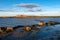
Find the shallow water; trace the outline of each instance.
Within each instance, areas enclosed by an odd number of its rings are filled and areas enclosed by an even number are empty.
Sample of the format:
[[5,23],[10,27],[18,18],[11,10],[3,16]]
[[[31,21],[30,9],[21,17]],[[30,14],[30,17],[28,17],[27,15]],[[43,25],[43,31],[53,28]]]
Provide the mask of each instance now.
[[14,26],[12,27],[19,25],[29,25],[36,24],[40,21],[44,21],[47,22],[52,20],[55,21],[60,22],[60,18],[0,18],[0,27],[10,26]]
[[[28,32],[25,31],[21,32],[20,28],[16,29],[16,31],[12,33],[1,38],[1,40],[60,40],[60,24],[56,24],[58,25],[49,26],[45,26],[40,29],[36,31],[32,31]],[[0,18],[0,26],[4,27],[2,26],[6,27],[4,26],[13,26],[13,27],[17,25],[30,25],[35,24],[42,20],[42,21],[49,22],[47,21],[53,20],[57,22],[60,22],[60,18],[24,18],[26,19],[20,18]],[[22,36],[22,34],[23,34],[23,35]]]
[[[40,29],[36,31],[32,31],[28,32],[24,31],[25,32],[19,32],[21,31],[19,28],[15,31],[17,32],[10,33],[12,34],[6,35],[4,38],[3,36],[1,40],[58,40],[59,39],[60,40],[59,37],[60,39],[60,25],[58,26],[59,25],[55,25],[53,26],[45,26]],[[21,35],[22,34],[24,35]]]

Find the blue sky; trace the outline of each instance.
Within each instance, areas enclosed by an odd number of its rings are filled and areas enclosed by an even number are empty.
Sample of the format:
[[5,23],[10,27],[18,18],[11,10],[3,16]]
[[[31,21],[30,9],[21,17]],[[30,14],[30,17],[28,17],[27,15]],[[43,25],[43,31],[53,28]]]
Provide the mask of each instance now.
[[[0,0],[0,16],[8,16],[6,15],[7,13],[9,17],[10,15],[13,16],[17,14],[24,14],[28,15],[26,14],[30,15],[41,15],[39,14],[46,15],[51,15],[49,14],[53,13],[53,15],[57,15],[57,12],[59,17],[60,15],[59,11],[60,13],[60,0]],[[29,6],[31,6],[32,8],[28,7]],[[33,7],[32,7],[32,5],[35,5],[33,6]],[[38,7],[35,7],[34,6],[37,6]],[[28,4],[29,5],[27,5],[27,4]],[[25,6],[22,6],[23,5]],[[36,14],[36,13],[37,13],[38,14]]]

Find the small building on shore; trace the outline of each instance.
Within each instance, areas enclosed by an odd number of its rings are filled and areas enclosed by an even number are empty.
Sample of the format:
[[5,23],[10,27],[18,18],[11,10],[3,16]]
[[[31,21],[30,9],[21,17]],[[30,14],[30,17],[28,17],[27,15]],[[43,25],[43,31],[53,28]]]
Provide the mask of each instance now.
[[24,18],[28,16],[26,15],[22,15],[19,14],[15,16],[17,17],[21,17]]

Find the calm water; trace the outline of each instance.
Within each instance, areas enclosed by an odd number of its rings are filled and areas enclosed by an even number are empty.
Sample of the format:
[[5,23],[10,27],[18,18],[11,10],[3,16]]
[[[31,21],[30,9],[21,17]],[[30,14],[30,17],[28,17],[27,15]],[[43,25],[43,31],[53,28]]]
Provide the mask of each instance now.
[[[6,35],[6,36],[1,38],[1,40],[60,40],[60,24],[56,24],[58,25],[49,26],[45,26],[38,30],[39,31],[34,31],[23,33],[25,35],[22,36],[20,35],[21,33],[19,29],[19,28],[15,30],[17,31],[12,33],[8,35]],[[2,26],[6,27],[4,26],[13,26],[13,27],[17,25],[30,25],[35,24],[42,20],[43,21],[47,22],[52,20],[58,22],[60,22],[60,18],[24,18],[26,19],[22,18],[0,18],[0,26],[4,27]]]
[[0,27],[10,26],[14,26],[12,27],[19,25],[30,25],[38,23],[40,21],[45,21],[46,22],[51,20],[55,21],[60,22],[60,18],[0,18]]

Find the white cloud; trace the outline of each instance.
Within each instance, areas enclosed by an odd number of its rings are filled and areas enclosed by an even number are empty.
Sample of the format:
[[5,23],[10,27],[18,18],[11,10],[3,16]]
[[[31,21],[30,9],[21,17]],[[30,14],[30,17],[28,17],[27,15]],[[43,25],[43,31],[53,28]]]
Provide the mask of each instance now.
[[[27,4],[14,4],[16,5],[12,8],[7,10],[0,10],[0,16],[14,16],[18,14],[20,14],[31,15],[44,16],[60,16],[60,12],[59,14],[60,8],[53,8],[45,6],[41,6],[37,4],[33,4],[29,3]],[[24,8],[19,8],[21,7],[26,7]],[[28,8],[33,8],[31,9],[26,9]]]
[[[22,3],[18,4],[15,4],[15,6],[19,8],[21,10],[22,8],[22,11],[34,12],[38,11],[42,11],[39,4],[29,3]],[[38,9],[38,7],[39,7],[39,8]]]
[[0,16],[14,16],[18,14],[30,15],[31,15],[35,16],[33,15],[40,16],[60,16],[60,12],[59,14],[56,10],[56,12],[54,11],[55,12],[51,11],[46,12],[48,11],[44,12],[0,12]]
[[32,8],[40,6],[38,4],[28,3],[22,3],[20,4],[15,4],[15,6],[27,8]]

